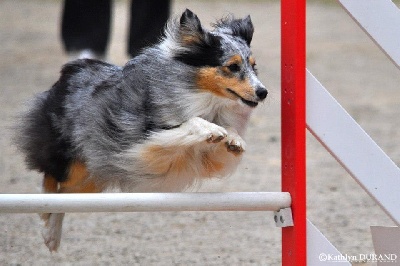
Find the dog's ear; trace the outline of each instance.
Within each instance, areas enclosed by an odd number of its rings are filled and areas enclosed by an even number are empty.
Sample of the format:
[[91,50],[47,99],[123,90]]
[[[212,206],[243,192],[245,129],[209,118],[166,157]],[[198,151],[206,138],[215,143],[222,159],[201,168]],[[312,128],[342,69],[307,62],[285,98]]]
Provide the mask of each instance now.
[[242,19],[236,19],[231,22],[232,34],[241,38],[245,40],[248,45],[251,43],[254,31],[254,27],[250,16],[249,14],[246,18]]
[[254,31],[254,28],[250,15],[242,19],[236,19],[232,16],[229,16],[219,21],[215,24],[215,28],[220,31],[231,34],[231,35],[236,36],[244,40],[250,46],[252,39]]
[[183,13],[180,19],[180,26],[182,30],[196,31],[200,33],[204,32],[203,31],[203,27],[202,29],[201,23],[199,19],[196,14],[194,14],[191,10],[187,9],[183,12]]
[[180,49],[175,55],[175,58],[180,61],[192,66],[219,66],[220,64],[219,59],[222,53],[221,48],[220,37],[212,34],[207,30],[203,28],[199,19],[192,11],[186,9],[181,16],[179,23],[179,40],[184,49]]
[[204,38],[205,32],[202,27],[201,23],[197,15],[188,9],[186,9],[183,13],[180,19],[180,34],[181,40],[185,45],[189,45],[201,42],[202,39]]
[[209,45],[213,46],[214,45],[219,44],[218,40],[214,40],[217,38],[210,34],[207,30],[203,28],[199,19],[193,12],[188,9],[186,9],[183,13],[180,19],[180,37],[182,42],[184,46],[195,47],[200,48],[199,46],[204,47]]

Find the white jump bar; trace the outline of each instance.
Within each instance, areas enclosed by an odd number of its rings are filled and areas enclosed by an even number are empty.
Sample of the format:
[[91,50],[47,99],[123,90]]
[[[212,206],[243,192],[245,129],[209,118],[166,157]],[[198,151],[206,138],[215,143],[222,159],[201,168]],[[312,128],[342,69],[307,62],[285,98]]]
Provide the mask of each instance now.
[[231,192],[227,193],[104,193],[82,194],[0,194],[0,213],[57,213],[80,212],[149,212],[172,211],[276,211],[282,208],[286,208],[291,206],[291,198],[289,193],[285,192]]

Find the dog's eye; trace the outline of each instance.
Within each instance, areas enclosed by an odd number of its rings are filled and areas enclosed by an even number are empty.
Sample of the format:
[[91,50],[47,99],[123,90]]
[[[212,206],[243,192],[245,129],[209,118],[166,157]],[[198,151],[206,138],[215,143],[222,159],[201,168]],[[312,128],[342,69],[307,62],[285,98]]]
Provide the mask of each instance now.
[[227,66],[230,71],[233,72],[239,72],[240,70],[240,66],[237,64],[232,64]]
[[258,72],[257,66],[255,62],[253,65],[252,63],[252,68],[255,73],[257,74]]

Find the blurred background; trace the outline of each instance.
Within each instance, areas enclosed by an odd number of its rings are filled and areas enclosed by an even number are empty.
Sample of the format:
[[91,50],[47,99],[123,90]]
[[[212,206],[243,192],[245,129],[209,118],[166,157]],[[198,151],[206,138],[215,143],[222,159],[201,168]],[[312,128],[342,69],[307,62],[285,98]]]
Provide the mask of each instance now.
[[[108,213],[68,214],[65,220],[61,247],[58,253],[50,254],[43,243],[40,231],[42,224],[37,214],[0,214],[0,265],[281,265],[280,229],[275,227],[271,213],[228,212],[224,213],[183,212],[179,213]],[[389,156],[399,166],[400,160],[400,72],[335,1],[312,0],[307,3],[307,67]],[[0,0],[0,193],[39,193],[42,179],[38,173],[26,170],[23,159],[11,142],[13,121],[36,93],[49,89],[58,78],[60,67],[70,59],[61,42],[61,18],[63,2],[54,0]],[[256,0],[248,1],[176,0],[171,2],[171,13],[178,16],[187,7],[197,14],[205,27],[217,19],[230,13],[240,18],[250,14],[255,26],[252,48],[257,61],[260,78],[270,91],[267,101],[257,108],[251,120],[246,139],[249,146],[243,161],[234,176],[204,184],[200,191],[280,191],[280,2]],[[389,226],[394,224],[312,136],[307,134],[308,217],[344,255],[373,254],[369,225]],[[123,66],[128,60],[127,47],[130,1],[113,1],[110,39],[106,57],[108,62]],[[364,261],[358,265],[371,265]]]

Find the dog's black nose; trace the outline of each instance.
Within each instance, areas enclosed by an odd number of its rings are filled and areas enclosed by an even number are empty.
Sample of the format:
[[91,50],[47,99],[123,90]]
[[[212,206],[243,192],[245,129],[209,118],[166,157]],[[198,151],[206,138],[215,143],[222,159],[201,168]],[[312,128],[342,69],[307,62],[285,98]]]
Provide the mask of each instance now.
[[264,100],[267,96],[268,95],[268,91],[263,87],[258,87],[256,90],[256,94],[260,100]]

